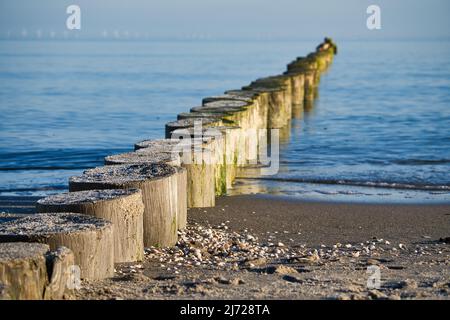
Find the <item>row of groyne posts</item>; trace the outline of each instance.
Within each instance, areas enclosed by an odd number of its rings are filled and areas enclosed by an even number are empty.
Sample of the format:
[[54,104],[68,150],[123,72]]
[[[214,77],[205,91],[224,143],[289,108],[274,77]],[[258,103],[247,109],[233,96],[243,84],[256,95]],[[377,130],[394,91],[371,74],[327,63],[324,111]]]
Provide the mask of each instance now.
[[326,38],[314,52],[305,57],[299,57],[287,66],[287,71],[280,75],[261,78],[238,90],[226,91],[223,95],[204,98],[201,105],[178,115],[178,120],[166,124],[166,139],[148,140],[137,143],[134,152],[112,155],[105,158],[105,166],[86,170],[82,175],[69,178],[69,192],[55,195],[38,200],[36,214],[0,222],[0,297],[8,299],[59,299],[68,297],[77,286],[79,279],[96,280],[113,276],[115,263],[143,261],[145,247],[168,247],[176,244],[179,231],[187,226],[187,208],[215,206],[215,197],[226,193],[243,167],[259,165],[258,156],[268,141],[268,131],[284,127],[291,121],[293,109],[315,98],[320,76],[332,62],[337,49],[331,39]]

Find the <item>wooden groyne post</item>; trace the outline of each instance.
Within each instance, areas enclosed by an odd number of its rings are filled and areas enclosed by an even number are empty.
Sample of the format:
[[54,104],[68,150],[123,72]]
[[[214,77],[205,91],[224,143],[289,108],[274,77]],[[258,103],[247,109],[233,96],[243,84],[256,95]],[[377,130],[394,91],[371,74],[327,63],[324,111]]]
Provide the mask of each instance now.
[[0,242],[34,242],[43,243],[49,245],[50,249],[55,250],[61,246],[67,247],[73,252],[75,264],[79,266],[81,270],[80,278],[95,280],[111,277],[114,271],[113,226],[111,222],[91,216],[74,213],[42,213],[28,216],[0,224]]
[[167,139],[145,140],[135,144],[136,152],[147,152],[152,153],[167,152],[180,159],[180,164],[186,171],[186,202],[188,208],[201,207],[213,207],[215,203],[216,168],[213,162],[213,154],[214,150],[211,150],[211,146],[205,146],[203,139],[192,141],[190,130],[186,128],[179,131],[175,130],[175,136],[183,136],[185,139]]
[[80,176],[74,176],[69,179],[69,191],[95,190],[110,189],[141,189],[144,206],[143,226],[144,230],[144,244],[147,248],[151,246],[162,247],[173,246],[177,241],[177,233],[178,225],[177,221],[178,193],[178,179],[177,170],[172,166],[162,163],[149,164],[111,165],[87,170]]
[[73,212],[85,214],[105,219],[113,223],[114,229],[114,263],[142,261],[144,255],[143,230],[143,220],[144,208],[142,197],[141,190],[137,189],[112,189],[110,190],[93,190],[64,193],[51,196],[38,200],[36,208],[38,213],[57,212]]
[[181,160],[179,155],[174,152],[169,152],[167,146],[162,147],[159,143],[159,147],[149,148],[143,148],[133,152],[124,153],[105,157],[105,165],[147,164],[151,164],[164,163],[172,166],[176,171],[175,175],[177,176],[177,185],[176,187],[178,196],[177,203],[177,229],[180,230],[185,228],[187,224],[187,170],[181,166]]
[[54,300],[66,299],[72,297],[72,288],[68,284],[71,279],[70,267],[75,264],[74,256],[72,251],[65,247],[59,247],[55,250],[51,251],[50,246],[42,243],[12,242],[8,243],[0,243],[0,300]]

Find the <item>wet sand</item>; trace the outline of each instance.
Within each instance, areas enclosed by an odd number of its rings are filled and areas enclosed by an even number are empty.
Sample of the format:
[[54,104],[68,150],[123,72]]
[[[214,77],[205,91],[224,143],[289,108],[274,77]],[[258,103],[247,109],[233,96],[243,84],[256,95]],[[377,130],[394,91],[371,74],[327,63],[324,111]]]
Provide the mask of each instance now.
[[[192,220],[200,223],[208,222],[214,225],[229,219],[231,228],[238,229],[244,227],[257,234],[263,235],[267,232],[278,232],[278,239],[286,241],[291,238],[297,243],[303,243],[314,247],[322,244],[329,245],[337,243],[356,243],[365,241],[373,237],[388,239],[395,243],[410,243],[423,242],[427,239],[437,239],[450,236],[450,205],[432,205],[366,204],[323,202],[305,202],[286,197],[272,196],[258,196],[243,196],[223,197],[218,199],[216,207],[203,209],[191,209],[189,215]],[[290,232],[285,235],[284,231]]]
[[[303,202],[287,198],[267,196],[233,196],[219,198],[215,208],[189,209],[189,229],[182,233],[177,247],[169,249],[147,249],[144,262],[117,265],[114,278],[93,282],[83,282],[83,288],[75,293],[75,299],[450,299],[450,243],[450,205],[394,205]],[[380,283],[376,288],[368,287],[368,268],[375,267],[380,271]],[[13,212],[20,212],[20,206],[14,206]],[[26,213],[30,212],[30,205],[27,201]]]

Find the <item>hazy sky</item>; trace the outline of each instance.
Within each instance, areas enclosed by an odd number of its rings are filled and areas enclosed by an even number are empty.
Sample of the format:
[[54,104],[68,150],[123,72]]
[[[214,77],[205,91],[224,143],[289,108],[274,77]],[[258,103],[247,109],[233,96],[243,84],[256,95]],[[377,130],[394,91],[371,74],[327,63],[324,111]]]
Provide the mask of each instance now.
[[[327,35],[341,39],[358,38],[419,38],[423,39],[440,38],[450,38],[450,0],[312,0],[308,1],[294,0],[123,0],[40,0],[36,1],[24,0],[0,0],[0,37],[19,35],[25,31],[30,38],[40,29],[44,36],[52,31],[59,33],[65,31],[66,7],[74,3],[81,7],[81,31],[67,31],[71,34],[77,32],[81,36],[100,36],[106,29],[109,37],[116,33],[122,34],[157,37],[170,37],[255,38],[267,37],[278,38],[315,38]],[[366,29],[366,8],[371,4],[380,5],[382,12],[382,30],[370,31]]]

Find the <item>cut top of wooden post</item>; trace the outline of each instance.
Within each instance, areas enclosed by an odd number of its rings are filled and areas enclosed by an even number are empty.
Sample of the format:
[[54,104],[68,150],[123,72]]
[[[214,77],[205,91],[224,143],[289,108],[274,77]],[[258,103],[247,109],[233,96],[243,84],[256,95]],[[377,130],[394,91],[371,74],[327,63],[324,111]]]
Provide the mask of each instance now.
[[72,191],[73,184],[90,184],[93,190],[97,188],[95,187],[98,183],[99,189],[105,189],[105,186],[110,186],[116,188],[121,188],[133,183],[138,182],[161,179],[175,174],[175,168],[167,164],[161,163],[153,163],[151,164],[140,164],[120,165],[116,165],[99,167],[87,170],[81,176],[74,176],[69,179],[69,187]]
[[279,75],[277,76],[272,76],[264,78],[261,78],[254,81],[250,84],[250,87],[255,87],[255,88],[259,87],[268,88],[281,88],[285,89],[289,87],[290,87],[290,78],[284,75]]
[[138,189],[106,189],[102,190],[90,190],[75,192],[71,192],[59,194],[52,195],[38,200],[36,204],[40,205],[50,206],[53,205],[57,206],[66,205],[80,204],[87,203],[97,203],[102,201],[106,201],[119,198],[126,197],[133,194],[139,194],[142,192]]
[[186,142],[181,140],[183,139],[151,139],[147,140],[144,140],[139,142],[134,145],[135,150],[137,150],[147,148],[154,150],[157,150],[161,152],[166,152],[171,153],[173,149],[173,147],[180,145],[180,143],[184,143]]
[[187,150],[190,145],[200,144],[202,142],[208,144],[212,138],[219,138],[224,135],[227,129],[240,129],[240,126],[230,125],[225,125],[223,126],[219,126],[203,128],[197,132],[192,128],[178,130],[174,131],[174,134],[179,134],[179,136],[183,136],[186,142]]
[[[227,120],[227,116],[228,117],[234,113],[238,112],[245,111],[245,108],[241,107],[229,106],[221,106],[217,104],[213,105],[207,105],[197,106],[190,109],[190,112],[196,114],[196,113],[201,114],[207,114],[207,113],[211,114],[211,117],[215,117],[218,115],[226,120]],[[231,122],[231,120],[228,121]]]
[[297,59],[287,65],[287,73],[288,73],[298,72],[299,73],[307,71],[313,71],[317,69],[317,62],[313,59],[309,57],[298,57]]
[[39,258],[46,254],[50,251],[50,247],[46,244],[42,243],[36,243],[18,242],[10,243],[0,243],[0,263],[3,263],[16,260]]
[[259,108],[263,109],[267,107],[267,100],[270,92],[268,91],[259,90],[248,87],[245,88],[247,89],[238,89],[226,91],[225,93],[228,94],[245,97],[246,98],[252,99],[252,101],[256,101],[259,106]]
[[230,108],[245,109],[252,105],[253,101],[233,100],[227,100],[223,99],[225,100],[217,100],[209,102],[203,103],[203,106],[209,108]]
[[139,150],[136,151],[113,155],[105,157],[105,165],[131,164],[135,164],[140,163],[144,164],[157,163],[165,163],[176,166],[180,166],[180,157],[175,153],[171,152],[167,152],[156,149],[147,148]]
[[226,93],[222,95],[206,97],[202,99],[202,104],[204,105],[208,103],[216,101],[229,100],[234,100],[243,101],[248,103],[252,103],[255,97],[251,97],[237,94],[227,93],[229,94]]
[[4,240],[7,242],[12,239],[20,241],[21,239],[25,241],[30,240],[34,240],[38,242],[39,238],[45,238],[49,236],[60,234],[65,234],[83,232],[111,227],[111,222],[86,215],[75,213],[43,213],[39,214],[35,214],[22,218],[0,224],[0,240]]
[[[192,152],[198,152],[202,150],[202,147],[206,141],[199,139],[191,139],[195,128],[189,128],[185,129],[180,129],[173,131],[172,135],[182,137],[180,138],[168,139],[146,140],[140,142],[134,145],[137,151],[146,150],[152,150],[156,152],[162,151],[174,154],[180,159],[180,164],[184,165],[186,161],[190,162],[191,160]],[[204,129],[200,132],[200,136],[203,137],[202,133],[207,129],[203,128]],[[215,126],[210,128],[216,128]]]
[[232,89],[234,90],[229,90],[225,91],[225,94],[228,95],[239,96],[245,98],[251,99],[253,100],[258,98],[258,97],[261,93],[249,90],[237,89]]
[[273,85],[258,83],[260,84],[253,84],[246,86],[242,87],[242,90],[247,91],[263,93],[279,92],[283,92],[284,90],[284,88],[279,86],[280,85]]
[[[219,112],[217,113],[196,111],[194,112],[184,112],[177,115],[177,119],[179,120],[193,118],[214,118],[221,119],[225,117],[230,114],[225,112],[221,113]],[[198,107],[199,111],[202,107]]]

